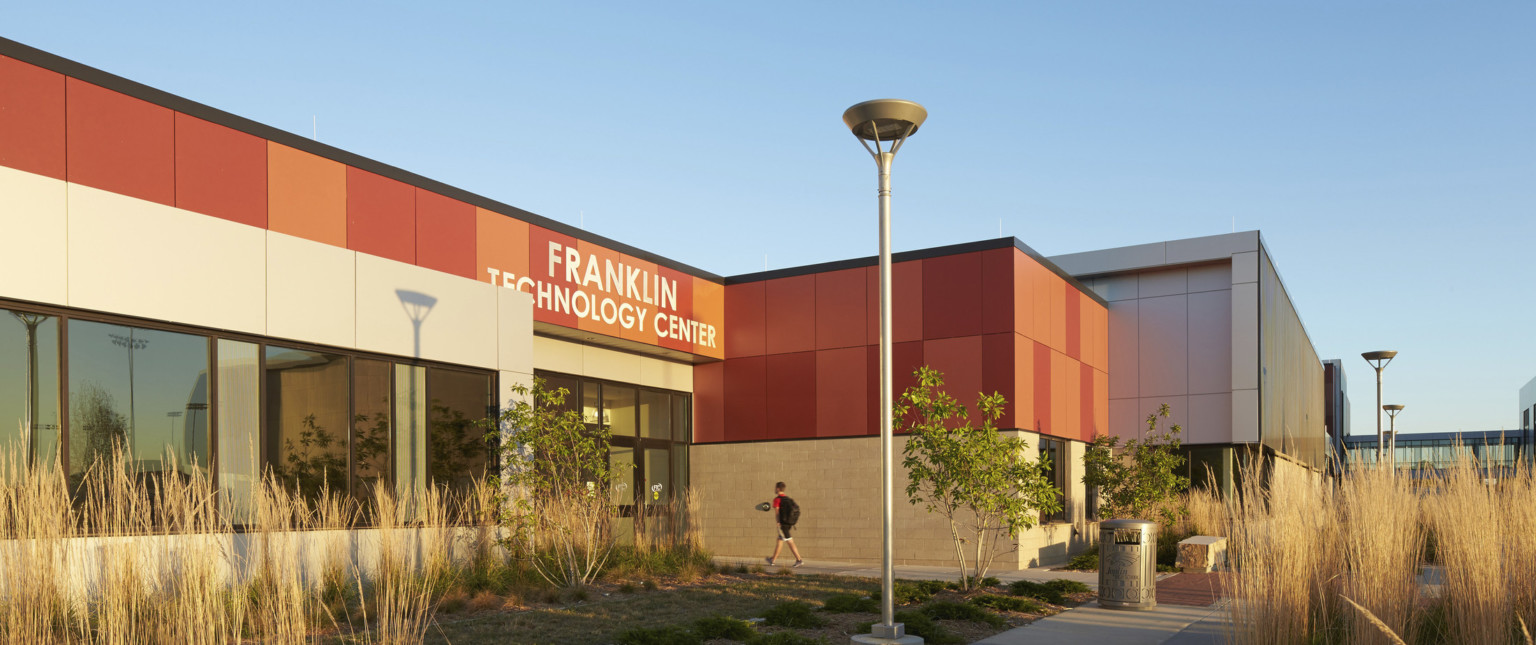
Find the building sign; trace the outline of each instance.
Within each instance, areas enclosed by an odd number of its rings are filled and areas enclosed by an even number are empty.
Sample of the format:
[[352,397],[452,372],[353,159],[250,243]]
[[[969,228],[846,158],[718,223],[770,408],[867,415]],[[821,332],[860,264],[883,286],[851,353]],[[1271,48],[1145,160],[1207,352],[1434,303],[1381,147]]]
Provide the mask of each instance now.
[[535,320],[716,358],[723,358],[723,285],[492,212],[480,211],[477,222],[478,256],[483,278],[499,286],[533,295]]

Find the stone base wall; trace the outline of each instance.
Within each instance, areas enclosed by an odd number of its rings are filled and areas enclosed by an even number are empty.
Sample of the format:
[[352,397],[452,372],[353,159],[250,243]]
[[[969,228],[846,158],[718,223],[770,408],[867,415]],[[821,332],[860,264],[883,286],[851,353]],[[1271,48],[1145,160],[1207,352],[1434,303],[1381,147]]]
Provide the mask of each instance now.
[[[881,556],[879,437],[857,437],[788,441],[697,445],[690,447],[690,486],[699,498],[699,522],[705,546],[720,556],[761,558],[771,554],[776,543],[774,515],[755,510],[755,505],[773,498],[775,482],[782,481],[802,509],[794,540],[805,559],[855,563],[878,563]],[[893,488],[894,562],[899,565],[950,566],[956,563],[955,547],[947,520],[919,504],[910,504],[906,495],[907,473],[900,465],[905,436],[893,439]],[[1011,541],[1000,545],[994,569],[1009,570],[1060,563],[1089,547],[1095,527],[1083,522],[1081,471],[1082,443],[1071,442],[1069,471],[1069,507],[1075,522],[1042,525],[1020,535],[1016,551]],[[1033,454],[1038,449],[1037,434],[1010,430],[1009,434],[1024,438]],[[966,560],[974,559],[974,545],[967,544]]]

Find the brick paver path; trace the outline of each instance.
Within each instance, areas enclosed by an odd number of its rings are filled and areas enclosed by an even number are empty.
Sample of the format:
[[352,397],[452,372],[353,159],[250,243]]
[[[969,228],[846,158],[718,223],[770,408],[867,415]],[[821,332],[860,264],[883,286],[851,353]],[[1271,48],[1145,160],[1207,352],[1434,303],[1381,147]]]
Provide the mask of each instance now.
[[1209,606],[1222,597],[1222,573],[1180,573],[1161,580],[1156,583],[1156,600],[1158,604],[1165,604],[1191,606]]

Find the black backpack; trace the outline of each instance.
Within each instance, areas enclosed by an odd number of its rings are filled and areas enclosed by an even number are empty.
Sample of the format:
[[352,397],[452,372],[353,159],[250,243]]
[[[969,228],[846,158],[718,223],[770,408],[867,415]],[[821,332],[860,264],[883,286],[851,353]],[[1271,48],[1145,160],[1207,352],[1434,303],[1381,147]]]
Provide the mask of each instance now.
[[787,496],[780,496],[779,500],[778,519],[780,524],[788,525],[792,526],[797,524],[800,517],[800,508],[796,502],[791,498]]

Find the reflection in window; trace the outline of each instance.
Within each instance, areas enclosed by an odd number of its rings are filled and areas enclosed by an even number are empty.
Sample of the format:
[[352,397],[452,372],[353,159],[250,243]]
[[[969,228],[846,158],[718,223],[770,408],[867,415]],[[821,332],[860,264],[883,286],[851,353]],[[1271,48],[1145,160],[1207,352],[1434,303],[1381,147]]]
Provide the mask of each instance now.
[[685,443],[691,440],[689,429],[689,421],[691,414],[689,407],[689,398],[685,395],[676,394],[672,396],[673,402],[672,421],[673,427],[672,440]]
[[59,438],[59,403],[58,322],[56,318],[32,313],[0,310],[0,459],[15,459],[24,464],[30,457],[34,463],[51,466],[57,457]]
[[429,470],[435,483],[467,491],[474,482],[485,477],[490,454],[485,438],[486,430],[481,424],[494,410],[492,386],[488,375],[435,368],[427,370],[427,387],[432,399],[430,409]]
[[267,423],[266,449],[270,467],[280,481],[313,500],[323,488],[344,491],[347,482],[348,460],[347,434],[350,394],[347,356],[269,346],[266,351]]
[[671,396],[665,393],[647,390],[640,392],[640,416],[641,436],[647,438],[670,439],[673,431],[671,424]]
[[403,494],[424,492],[426,486],[426,425],[427,409],[425,393],[426,381],[424,367],[400,364],[395,366],[395,481],[397,492]]
[[607,424],[615,437],[634,437],[636,433],[636,389],[632,387],[627,387],[608,384],[604,384],[602,388],[603,416],[603,423]]
[[1067,497],[1064,454],[1065,442],[1060,440],[1041,437],[1040,442],[1040,459],[1049,461],[1047,468],[1046,475],[1058,492],[1061,510],[1050,514],[1042,514],[1042,521],[1055,522],[1067,521]]
[[258,345],[220,338],[217,347],[218,381],[218,405],[215,413],[218,421],[218,479],[221,495],[221,508],[236,525],[254,522],[254,488],[259,480],[260,430],[259,426],[260,386]]
[[610,473],[614,483],[612,494],[614,504],[620,506],[626,506],[635,504],[635,494],[632,475],[634,471],[635,462],[634,457],[634,447],[611,446],[610,451]]
[[385,361],[368,359],[355,359],[353,363],[353,397],[354,413],[352,427],[352,444],[354,464],[352,494],[368,507],[377,485],[390,483],[389,449],[392,426],[392,403],[391,364]]
[[71,473],[79,476],[96,459],[109,457],[115,446],[127,447],[141,472],[156,472],[173,467],[161,461],[169,456],[176,461],[175,469],[185,473],[206,466],[209,457],[208,406],[209,343],[207,337],[75,320],[69,322],[70,433]]

